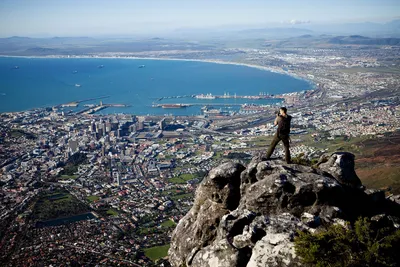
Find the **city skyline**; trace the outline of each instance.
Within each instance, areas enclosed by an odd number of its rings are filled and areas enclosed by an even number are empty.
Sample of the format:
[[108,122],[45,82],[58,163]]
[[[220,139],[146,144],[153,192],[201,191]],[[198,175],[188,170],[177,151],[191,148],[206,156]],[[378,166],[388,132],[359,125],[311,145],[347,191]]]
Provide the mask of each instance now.
[[129,35],[148,33],[153,34],[171,32],[178,30],[194,28],[198,29],[205,28],[276,27],[299,27],[320,24],[329,24],[351,23],[372,21],[382,23],[399,18],[400,5],[397,1],[389,0],[380,1],[372,0],[351,2],[342,0],[336,1],[298,1],[290,0],[277,2],[253,0],[247,1],[198,1],[198,0],[187,2],[175,0],[167,1],[154,0],[148,1],[81,1],[71,0],[50,1],[44,0],[28,1],[24,0],[12,1],[5,0],[0,3],[0,23],[7,26],[0,30],[0,37],[16,36],[46,37],[53,36],[72,36]]

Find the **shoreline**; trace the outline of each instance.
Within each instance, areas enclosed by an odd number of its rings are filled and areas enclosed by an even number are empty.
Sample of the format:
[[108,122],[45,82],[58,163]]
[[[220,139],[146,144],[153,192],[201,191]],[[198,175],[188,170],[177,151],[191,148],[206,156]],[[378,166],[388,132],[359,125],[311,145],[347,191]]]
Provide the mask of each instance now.
[[0,58],[29,58],[33,59],[37,58],[44,59],[102,59],[114,59],[147,60],[183,61],[190,62],[198,62],[211,63],[225,65],[232,65],[248,67],[279,74],[289,76],[299,80],[306,81],[313,88],[308,90],[314,90],[316,87],[316,83],[313,81],[294,73],[289,72],[265,66],[253,64],[239,62],[229,61],[225,61],[218,59],[189,59],[173,58],[151,57],[124,56],[84,56],[86,55],[74,56],[53,55],[45,56],[16,56],[0,55]]

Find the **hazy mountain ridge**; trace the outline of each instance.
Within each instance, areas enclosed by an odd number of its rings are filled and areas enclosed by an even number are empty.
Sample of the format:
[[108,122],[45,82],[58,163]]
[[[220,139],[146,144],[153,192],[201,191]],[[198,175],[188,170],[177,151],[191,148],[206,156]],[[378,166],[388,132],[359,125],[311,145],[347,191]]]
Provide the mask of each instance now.
[[335,44],[346,44],[365,45],[400,45],[400,38],[373,38],[357,35],[352,35],[350,36],[338,36],[330,39],[328,43]]
[[[71,37],[34,38],[13,36],[9,38],[0,38],[0,54],[5,55],[36,56],[35,55],[45,56],[48,55],[71,55],[91,54],[113,52],[120,52],[127,53],[132,52],[173,51],[219,51],[226,48],[230,42],[229,38],[209,39],[202,41],[185,41],[177,39],[169,39],[157,37],[137,40],[132,38],[125,38],[111,39],[107,38]],[[360,45],[369,46],[374,45],[381,46],[383,45],[396,46],[400,45],[400,38],[373,38],[360,35],[338,36],[316,34],[308,30],[300,29],[283,29],[276,28],[272,29],[258,29],[241,31],[239,35],[241,41],[237,44],[241,47],[246,47],[248,42],[253,49],[255,44],[260,48],[267,46],[279,47],[327,45],[331,46],[354,45]],[[279,32],[281,33],[281,38],[275,38],[269,37]]]

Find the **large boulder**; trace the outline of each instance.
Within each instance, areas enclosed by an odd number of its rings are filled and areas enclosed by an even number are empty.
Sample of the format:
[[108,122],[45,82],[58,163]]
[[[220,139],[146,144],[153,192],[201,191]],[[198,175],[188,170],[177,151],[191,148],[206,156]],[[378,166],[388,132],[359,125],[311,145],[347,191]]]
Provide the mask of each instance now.
[[240,198],[240,174],[246,168],[242,165],[230,162],[222,165],[210,171],[208,175],[199,186],[197,190],[193,207],[191,209],[178,224],[173,233],[171,248],[169,252],[169,260],[176,266],[190,266],[194,256],[199,251],[210,244],[215,240],[219,223],[224,215],[237,208]]
[[197,189],[193,207],[178,224],[172,235],[172,240],[169,252],[169,261],[174,267],[191,266],[197,267],[240,266],[254,267],[259,266],[301,266],[301,261],[295,252],[293,240],[298,230],[313,232],[323,230],[327,225],[354,221],[360,216],[367,216],[374,219],[378,224],[389,223],[385,214],[400,217],[399,203],[386,199],[382,190],[364,190],[354,170],[354,156],[349,153],[334,153],[321,161],[316,168],[293,164],[288,164],[279,160],[263,161],[259,158],[254,158],[246,168],[236,163],[226,163],[210,171]]
[[[361,181],[358,177],[355,171],[354,166],[355,168],[354,160],[355,156],[353,154],[346,152],[336,152],[331,155],[326,161],[320,159],[318,163],[319,169],[326,172],[330,174],[340,183],[351,186],[356,187],[361,186]],[[322,159],[325,157],[322,155]]]

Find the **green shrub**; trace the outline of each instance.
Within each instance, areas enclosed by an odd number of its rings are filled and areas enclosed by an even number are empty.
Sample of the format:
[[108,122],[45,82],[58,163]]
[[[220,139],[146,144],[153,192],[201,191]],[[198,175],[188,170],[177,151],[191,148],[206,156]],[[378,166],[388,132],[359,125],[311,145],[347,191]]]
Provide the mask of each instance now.
[[351,229],[347,229],[339,225],[332,225],[325,231],[320,233],[314,234],[299,232],[297,237],[295,237],[295,245],[296,253],[302,258],[303,262],[316,266],[321,267],[329,266],[336,267],[342,266],[346,267],[365,266],[397,266],[400,261],[400,256],[397,250],[400,246],[400,230],[393,231],[388,228],[373,229],[369,220],[360,218]]

